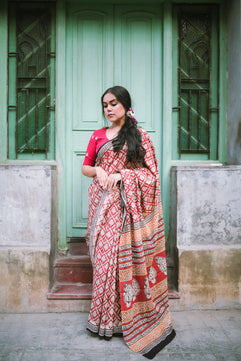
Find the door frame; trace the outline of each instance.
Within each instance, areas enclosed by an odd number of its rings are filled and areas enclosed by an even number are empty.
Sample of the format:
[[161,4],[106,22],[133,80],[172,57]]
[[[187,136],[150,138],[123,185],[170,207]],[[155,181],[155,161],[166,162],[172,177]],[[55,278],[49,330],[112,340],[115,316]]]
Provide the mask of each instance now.
[[[66,95],[65,91],[66,85],[66,25],[66,5],[65,0],[61,0],[57,1],[56,18],[57,29],[56,34],[56,51],[57,55],[56,68],[56,139],[56,158],[58,165],[58,235],[59,243],[58,245],[61,250],[67,250],[67,243],[66,239],[67,235],[66,208],[66,176],[65,172],[66,164],[66,124],[65,120],[66,110]],[[170,30],[163,33],[164,37],[164,48],[168,49],[163,58],[166,64],[170,63],[171,49],[170,44],[171,34]],[[162,92],[161,98],[161,102],[167,104],[169,103],[162,112],[161,117],[167,118],[171,119],[171,112],[167,110],[171,107],[171,98]],[[162,197],[163,205],[165,205],[169,198],[167,192],[165,191],[168,177],[161,177]],[[169,91],[171,91],[171,85],[169,81],[172,72],[170,67],[168,67],[168,71],[164,73],[163,83],[160,87],[162,91],[165,82]],[[164,13],[163,16],[164,19],[171,19],[171,13],[167,18],[166,13],[167,11],[171,12],[171,4],[165,4],[163,8]],[[165,210],[166,226],[166,234],[168,231],[168,207],[163,206]],[[167,150],[162,141],[161,142],[161,164],[163,161],[163,149]],[[161,127],[160,132],[162,135],[165,128],[164,123]],[[164,64],[162,61],[161,71],[163,72]],[[163,26],[164,30],[167,26]],[[61,83],[61,87],[57,85]],[[170,144],[168,147],[171,150]]]
[[[160,175],[165,225],[165,231],[167,239],[170,233],[169,218],[170,220],[170,171],[173,166],[194,164],[193,162],[187,161],[173,160],[172,157],[173,130],[171,125],[173,114],[172,107],[175,107],[173,93],[173,69],[170,63],[172,56],[173,28],[173,4],[183,3],[180,0],[174,1],[165,1],[163,4],[163,17],[162,21],[163,31],[163,53],[161,73],[163,74],[161,88],[163,90],[161,96],[162,105],[162,113],[161,134],[163,135],[161,141],[162,161],[162,174]],[[67,159],[66,158],[66,123],[65,119],[66,115],[66,0],[58,0],[56,3],[56,158],[58,165],[58,237],[59,241],[58,246],[61,250],[67,250],[66,194],[66,176],[65,172]],[[226,126],[225,116],[226,102],[226,79],[224,75],[226,67],[226,58],[221,56],[220,61],[220,119],[224,118],[224,122],[220,122],[219,135],[220,142],[219,151],[219,158],[217,163],[224,162],[226,158],[226,143],[224,137]],[[221,0],[214,0],[213,3],[220,4],[220,32],[219,36],[222,41],[220,41],[220,54],[225,54],[226,42],[225,5]],[[202,0],[195,3],[209,3],[209,0]],[[195,165],[205,162],[196,160]],[[190,0],[187,0],[186,3],[194,3]],[[109,1],[110,4],[116,1]]]

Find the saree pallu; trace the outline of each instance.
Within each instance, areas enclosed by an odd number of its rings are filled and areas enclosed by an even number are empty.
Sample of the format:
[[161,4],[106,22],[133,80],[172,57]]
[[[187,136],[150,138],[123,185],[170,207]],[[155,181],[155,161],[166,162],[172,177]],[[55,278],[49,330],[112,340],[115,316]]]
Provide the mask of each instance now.
[[160,185],[155,151],[148,135],[143,129],[139,128],[142,138],[142,143],[146,152],[144,166],[140,167],[136,162],[126,162],[127,146],[125,145],[119,153],[113,151],[112,140],[105,143],[99,150],[95,165],[101,167],[109,174],[120,172],[122,177],[121,184],[110,190],[103,190],[95,176],[89,188],[89,202],[88,227],[86,238],[89,242],[90,252],[94,272],[93,283],[92,301],[88,321],[87,329],[102,336],[110,337],[116,333],[122,333],[126,344],[133,350],[151,359],[176,336],[172,327],[168,303],[167,280],[167,273],[165,247],[164,226],[160,196]]

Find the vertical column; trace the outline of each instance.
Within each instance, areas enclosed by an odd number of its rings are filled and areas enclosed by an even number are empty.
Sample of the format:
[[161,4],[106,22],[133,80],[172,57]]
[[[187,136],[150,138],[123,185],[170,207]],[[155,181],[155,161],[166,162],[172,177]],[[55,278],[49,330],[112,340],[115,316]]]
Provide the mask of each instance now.
[[50,59],[49,58],[50,74],[49,80],[50,100],[49,115],[50,119],[49,140],[49,149],[47,155],[47,159],[55,159],[55,94],[57,90],[56,84],[56,7],[50,7],[51,11],[51,27],[50,32],[51,36],[48,50]]
[[162,165],[163,163],[161,182],[162,180],[162,199],[164,212],[165,224],[165,230],[166,236],[168,236],[169,230],[169,214],[170,192],[170,172],[172,149],[172,4],[169,2],[165,2],[163,10],[163,77],[162,101],[163,107],[163,122],[162,135],[163,133],[162,142]]
[[56,4],[56,159],[58,163],[58,218],[59,248],[64,249],[66,248],[66,200],[65,177],[64,173],[65,165],[66,139],[65,124],[65,88],[66,84],[65,71],[65,52],[66,48],[65,44],[66,34],[66,29],[65,0],[59,0]]
[[7,157],[7,46],[8,30],[7,13],[8,15],[7,8],[7,0],[2,0],[0,3],[0,25],[1,23],[0,32],[0,79],[1,88],[0,97],[0,121],[1,125],[0,140],[0,161],[6,161]]
[[227,160],[228,164],[241,164],[241,105],[240,101],[241,97],[241,66],[240,62],[241,56],[241,4],[240,0],[231,0],[227,10],[227,31],[228,43],[227,52],[228,88],[227,92],[228,96],[227,107],[227,125],[228,129],[227,134]]

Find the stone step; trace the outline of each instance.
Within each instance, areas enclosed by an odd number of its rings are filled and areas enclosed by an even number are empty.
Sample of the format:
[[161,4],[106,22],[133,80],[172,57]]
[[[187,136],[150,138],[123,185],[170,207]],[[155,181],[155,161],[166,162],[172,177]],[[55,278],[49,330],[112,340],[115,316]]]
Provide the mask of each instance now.
[[68,249],[69,255],[77,256],[78,255],[88,255],[89,249],[84,238],[72,238],[68,243]]
[[[86,284],[88,283],[84,284],[56,284],[48,295],[48,299],[80,299],[78,300],[85,299],[91,299],[92,291],[92,284]],[[171,299],[179,299],[181,295],[177,291],[169,289],[168,292],[168,298]]]
[[[93,276],[92,265],[90,259],[88,255],[81,255],[75,256],[64,257],[56,260],[54,264],[54,280],[58,283],[91,283]],[[168,267],[169,269],[169,264]]]
[[84,283],[86,284],[56,284],[51,291],[51,292],[48,293],[47,298],[51,300],[69,300],[74,299],[78,300],[91,299],[92,291],[92,284]]
[[65,284],[70,283],[92,283],[92,267],[91,262],[89,256],[85,255],[74,256],[61,258],[56,260],[54,264],[54,281],[60,284],[61,283]]
[[[56,259],[54,265],[54,286],[48,294],[48,299],[70,300],[73,299],[79,300],[83,299],[91,299],[92,291],[92,284],[93,276],[92,265],[88,253],[88,247],[83,239],[75,239],[68,243],[68,256]],[[180,294],[176,291],[172,285],[170,285],[168,292],[169,299],[176,299],[180,298]],[[173,266],[167,258],[168,268],[172,269]]]

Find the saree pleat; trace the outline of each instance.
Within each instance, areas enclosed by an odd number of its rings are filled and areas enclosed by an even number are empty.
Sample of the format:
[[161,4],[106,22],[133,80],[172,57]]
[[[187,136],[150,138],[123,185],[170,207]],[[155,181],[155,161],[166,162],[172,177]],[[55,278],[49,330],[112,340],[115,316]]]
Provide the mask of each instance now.
[[126,343],[132,350],[152,359],[160,350],[174,338],[175,332],[172,327],[168,303],[164,226],[160,196],[160,185],[155,151],[148,135],[144,130],[139,129],[142,136],[142,144],[146,151],[144,166],[140,167],[135,163],[126,163],[127,146],[125,145],[118,154],[113,151],[112,142],[105,143],[100,149],[97,156],[96,165],[102,167],[108,174],[120,172],[122,176],[121,184],[109,191],[102,189],[95,178],[89,189],[89,207],[87,239],[90,245],[90,253],[94,270],[92,302],[87,326],[89,330],[102,336],[110,337],[115,333],[123,332],[123,336]]
[[102,198],[98,207],[98,218],[95,219],[92,225],[93,234],[91,240],[96,239],[95,246],[90,243],[93,255],[94,276],[93,281],[93,286],[92,301],[87,328],[92,332],[97,333],[101,336],[111,337],[115,333],[122,333],[121,320],[121,311],[118,276],[118,254],[120,234],[122,225],[122,218],[120,192],[116,189],[111,192],[102,194]]

